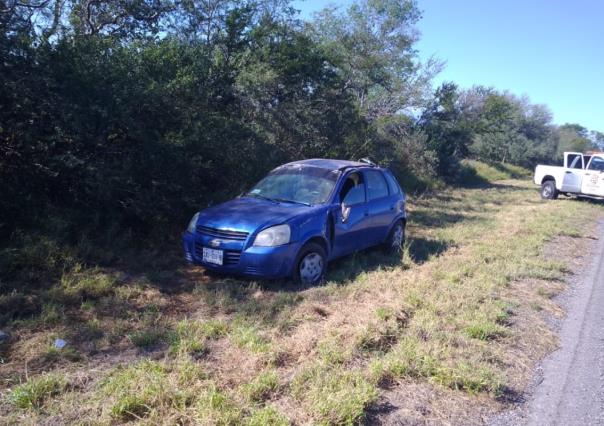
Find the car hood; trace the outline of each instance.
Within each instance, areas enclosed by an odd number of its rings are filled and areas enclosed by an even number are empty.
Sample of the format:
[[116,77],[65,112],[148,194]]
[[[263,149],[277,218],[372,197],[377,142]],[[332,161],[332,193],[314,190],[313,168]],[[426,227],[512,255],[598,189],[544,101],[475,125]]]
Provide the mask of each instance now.
[[201,211],[197,224],[214,228],[226,229],[251,233],[265,227],[284,223],[296,216],[306,214],[314,210],[316,207],[290,203],[278,203],[266,200],[248,197],[241,197],[211,207]]

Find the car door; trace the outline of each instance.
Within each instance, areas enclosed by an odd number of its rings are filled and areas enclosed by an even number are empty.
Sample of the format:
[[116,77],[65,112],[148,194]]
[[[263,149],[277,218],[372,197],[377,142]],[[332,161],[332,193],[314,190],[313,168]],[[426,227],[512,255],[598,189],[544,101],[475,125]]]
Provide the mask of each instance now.
[[[371,245],[370,224],[368,205],[366,198],[366,186],[361,172],[353,172],[343,178],[343,182],[336,196],[336,202],[338,206],[334,211],[334,237],[332,257],[339,257],[347,254],[367,247]],[[348,186],[353,177],[358,178],[358,182]]]
[[566,192],[577,193],[581,191],[582,182],[585,172],[584,167],[585,169],[584,156],[580,153],[567,152],[569,153],[565,153],[565,160],[564,164],[567,169],[564,174],[563,181],[561,187],[561,192]]
[[386,239],[389,228],[395,216],[395,208],[396,202],[392,201],[386,179],[381,170],[369,169],[363,171],[367,185],[367,201],[370,221],[371,233],[371,244],[377,244],[382,242]]
[[581,192],[587,195],[604,196],[604,158],[597,156],[593,156],[590,161],[584,175],[581,188]]

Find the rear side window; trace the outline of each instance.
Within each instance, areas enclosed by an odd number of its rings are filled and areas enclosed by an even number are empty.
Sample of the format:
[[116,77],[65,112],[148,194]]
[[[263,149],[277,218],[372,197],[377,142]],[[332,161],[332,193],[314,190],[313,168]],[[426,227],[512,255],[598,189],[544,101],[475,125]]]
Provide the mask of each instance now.
[[373,170],[369,170],[365,172],[366,178],[367,192],[368,200],[372,200],[388,196],[388,187],[385,179],[383,175],[380,171]]
[[390,194],[396,194],[400,193],[400,188],[394,177],[388,172],[385,172],[384,174],[388,183],[389,188],[390,190]]

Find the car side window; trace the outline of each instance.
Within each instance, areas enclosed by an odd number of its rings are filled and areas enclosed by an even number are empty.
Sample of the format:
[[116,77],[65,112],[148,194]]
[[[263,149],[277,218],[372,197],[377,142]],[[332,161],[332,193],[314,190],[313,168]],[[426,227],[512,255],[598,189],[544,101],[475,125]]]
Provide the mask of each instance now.
[[400,193],[400,188],[394,177],[388,172],[384,173],[384,174],[388,183],[389,188],[390,190],[390,194],[392,195]]
[[365,172],[367,183],[367,187],[368,199],[369,201],[388,196],[388,187],[385,179],[383,175],[380,171],[372,170],[368,170]]
[[360,173],[355,172],[350,174],[346,179],[340,191],[340,199],[343,204],[348,206],[365,202],[365,184]]
[[593,157],[590,163],[588,168],[589,170],[604,171],[604,159],[602,159],[598,157]]

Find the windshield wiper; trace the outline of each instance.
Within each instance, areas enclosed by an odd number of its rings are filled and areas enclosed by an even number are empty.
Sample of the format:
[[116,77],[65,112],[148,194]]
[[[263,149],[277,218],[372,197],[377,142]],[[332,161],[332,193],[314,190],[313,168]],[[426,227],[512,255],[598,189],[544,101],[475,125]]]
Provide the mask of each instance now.
[[249,192],[245,194],[245,196],[262,199],[276,203],[278,203],[279,202],[275,199],[258,194]]
[[295,204],[299,204],[307,206],[313,206],[309,203],[308,203],[300,201],[292,200],[281,198],[273,198],[272,200],[279,202],[291,203]]

